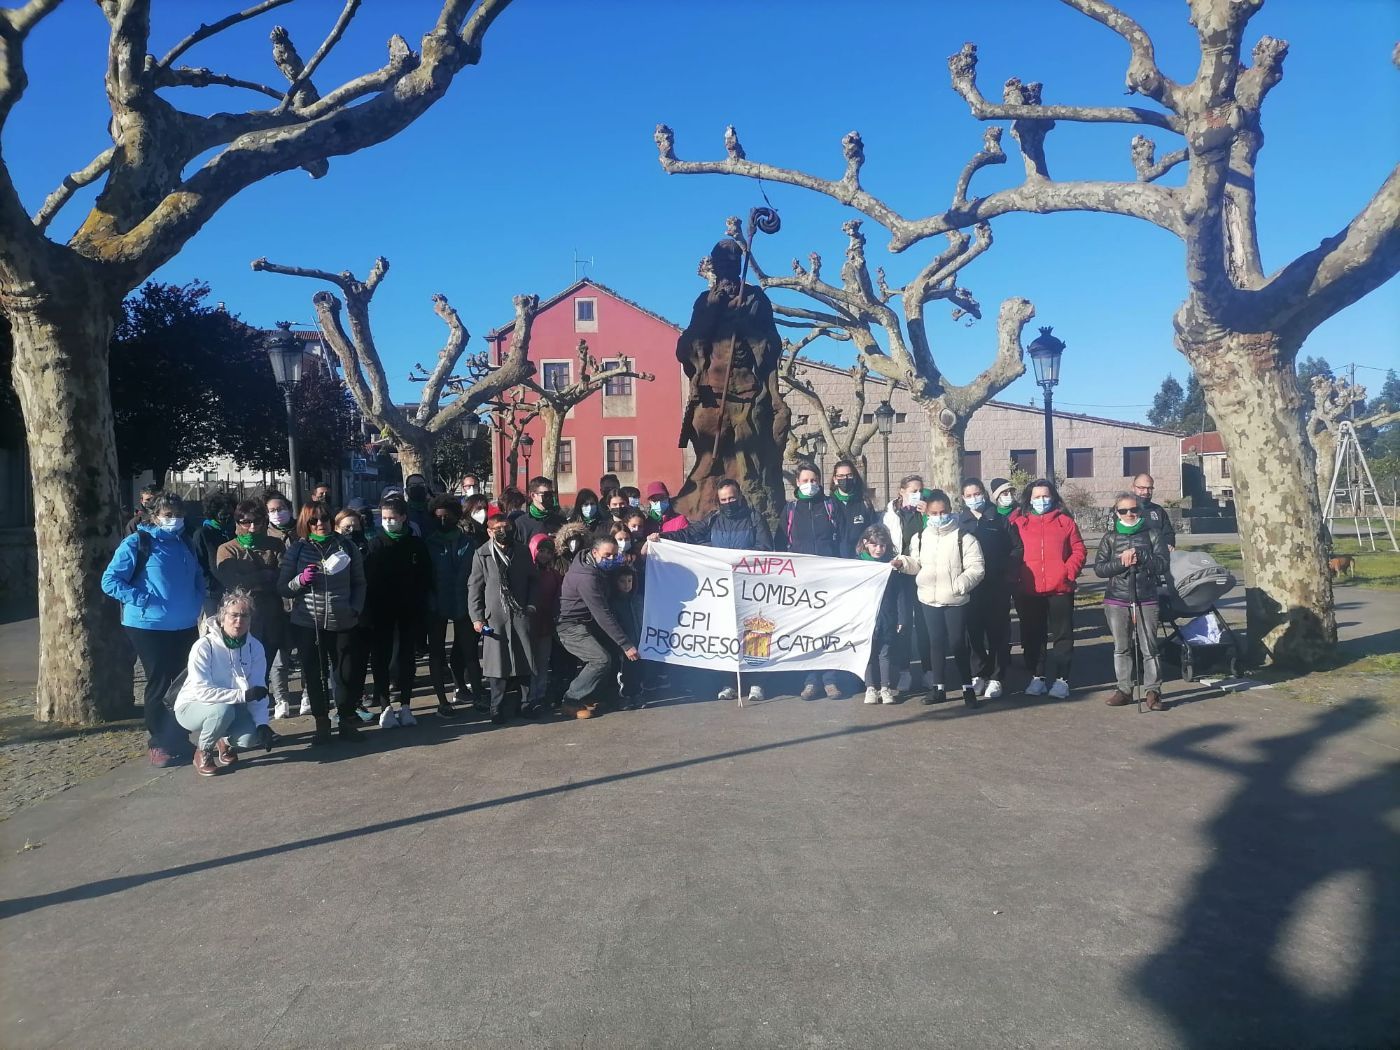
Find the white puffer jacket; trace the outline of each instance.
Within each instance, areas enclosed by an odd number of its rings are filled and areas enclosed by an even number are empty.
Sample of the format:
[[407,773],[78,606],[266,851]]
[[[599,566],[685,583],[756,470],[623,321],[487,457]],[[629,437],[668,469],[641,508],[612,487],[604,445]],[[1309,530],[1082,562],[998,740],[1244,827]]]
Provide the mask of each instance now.
[[971,593],[985,575],[984,561],[979,543],[973,535],[960,533],[958,522],[955,517],[951,523],[941,527],[930,522],[911,542],[909,555],[902,559],[901,571],[916,577],[917,596],[920,603],[934,607],[966,605]]
[[[250,634],[243,645],[235,650],[224,645],[218,623],[212,618],[206,622],[205,631],[192,647],[187,663],[186,678],[177,695],[175,711],[191,703],[223,704],[244,703],[244,695],[248,689],[267,686],[267,671],[265,653],[261,643]],[[268,702],[265,698],[246,704],[256,725],[268,725]]]

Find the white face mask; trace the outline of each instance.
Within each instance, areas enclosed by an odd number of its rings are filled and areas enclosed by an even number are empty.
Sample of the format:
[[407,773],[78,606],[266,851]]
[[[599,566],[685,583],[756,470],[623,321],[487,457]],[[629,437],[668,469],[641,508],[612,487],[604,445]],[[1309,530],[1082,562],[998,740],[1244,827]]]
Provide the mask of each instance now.
[[624,552],[628,551],[631,545],[631,540],[628,538],[621,538],[617,540],[617,547],[620,552]]
[[479,509],[472,512],[471,515],[472,520],[479,524],[483,524],[486,521],[487,513],[485,509]]
[[580,509],[582,517],[587,520],[592,520],[595,516],[597,508],[595,504],[583,504]]
[[184,519],[180,517],[158,519],[155,523],[158,528],[163,531],[169,533],[178,533],[184,528]]
[[808,497],[815,496],[820,490],[820,486],[818,482],[802,482],[798,486],[798,491],[803,495]]
[[1003,507],[1011,506],[1014,500],[1014,494],[1010,492],[1005,492],[998,496],[996,501],[998,506]]
[[292,518],[292,513],[288,510],[279,510],[271,513],[270,518],[272,523],[280,527],[289,524]]
[[917,491],[904,494],[903,505],[907,508],[912,508],[917,506],[921,501],[921,493]]
[[470,497],[476,494],[477,490],[475,486],[466,486],[463,490],[464,497]]

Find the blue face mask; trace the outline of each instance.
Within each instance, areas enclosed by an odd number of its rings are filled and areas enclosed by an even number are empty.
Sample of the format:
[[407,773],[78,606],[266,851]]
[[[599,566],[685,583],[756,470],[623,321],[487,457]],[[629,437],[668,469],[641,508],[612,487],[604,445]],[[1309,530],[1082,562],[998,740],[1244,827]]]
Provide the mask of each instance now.
[[599,570],[606,572],[611,572],[624,564],[624,560],[621,556],[615,555],[609,557],[597,559],[596,565]]
[[950,524],[953,520],[953,515],[950,513],[943,513],[939,514],[929,515],[928,520],[929,524],[938,527],[944,527]]
[[1033,511],[1038,514],[1043,514],[1050,510],[1053,500],[1049,497],[1035,497],[1031,499],[1031,506]]
[[178,533],[182,531],[184,526],[184,519],[181,517],[166,519],[158,519],[155,524],[161,530],[167,533]]
[[653,500],[650,505],[653,512],[657,514],[663,514],[670,509],[670,500],[662,499],[664,500]]
[[980,495],[976,495],[966,499],[966,504],[969,509],[975,512],[983,509],[987,502],[985,496]]

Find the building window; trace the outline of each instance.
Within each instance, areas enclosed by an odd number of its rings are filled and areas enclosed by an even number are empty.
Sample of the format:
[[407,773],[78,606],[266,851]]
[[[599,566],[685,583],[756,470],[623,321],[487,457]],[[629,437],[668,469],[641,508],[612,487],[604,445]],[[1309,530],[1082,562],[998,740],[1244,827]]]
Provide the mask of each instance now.
[[[629,397],[633,395],[633,378],[629,376],[621,376],[605,381],[603,389],[604,396],[624,396]],[[618,367],[618,360],[603,362],[606,368]]]
[[1223,478],[1227,478],[1231,477],[1230,468],[1228,457],[1221,457],[1220,476]]
[[572,438],[560,440],[556,461],[556,473],[561,474],[573,475],[574,471],[574,442]]
[[598,332],[597,307],[597,298],[575,298],[574,303],[574,327],[576,332]]
[[962,477],[967,478],[981,478],[981,451],[964,451],[962,461]]
[[632,438],[611,438],[606,440],[605,449],[606,471],[610,473],[631,474],[635,472],[635,444]]
[[1038,452],[1033,449],[1023,449],[1019,450],[1013,449],[1010,454],[1010,458],[1013,470],[1018,470],[1034,478],[1038,477]]
[[1147,446],[1140,447],[1123,447],[1123,476],[1131,478],[1144,473],[1150,473],[1150,450]]
[[542,362],[541,367],[541,385],[544,389],[552,391],[560,391],[568,387],[571,382],[571,362]]
[[1066,478],[1090,478],[1094,476],[1093,448],[1072,448],[1067,450],[1066,471]]

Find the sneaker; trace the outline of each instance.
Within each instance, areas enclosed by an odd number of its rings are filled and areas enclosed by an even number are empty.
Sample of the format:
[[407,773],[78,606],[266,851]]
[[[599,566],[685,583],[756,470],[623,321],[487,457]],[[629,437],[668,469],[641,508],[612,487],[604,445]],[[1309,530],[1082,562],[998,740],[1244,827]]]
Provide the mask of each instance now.
[[766,699],[763,690],[757,686],[751,686],[747,695],[747,701],[752,702],[762,702]]
[[225,767],[233,765],[237,760],[237,754],[226,738],[221,738],[216,743],[216,752],[215,761],[218,766]]
[[880,699],[879,690],[874,687],[870,687],[865,690],[864,699],[864,704],[869,705],[876,705],[880,703]]
[[282,700],[275,702],[273,716],[276,719],[286,719],[290,717],[289,705],[287,701]]
[[824,691],[827,698],[832,699],[839,699],[843,698],[845,694],[841,688],[834,684],[829,684],[824,687]]
[[378,720],[381,729],[388,729],[398,727],[399,723],[398,711],[392,706],[385,706]]
[[219,767],[215,752],[211,750],[196,749],[193,761],[195,772],[201,776],[213,776],[218,773]]
[[977,675],[972,682],[971,687],[976,695],[982,696],[987,688],[987,680]]
[[934,685],[921,699],[921,703],[925,705],[932,705],[940,702],[945,699],[945,688],[943,684],[939,683]]
[[1059,699],[1065,699],[1069,694],[1070,688],[1066,680],[1058,677],[1049,689],[1049,694],[1052,698]]
[[303,697],[300,703],[298,714],[298,716],[311,716],[313,713],[309,700]]
[[992,679],[987,681],[985,690],[983,694],[985,699],[995,699],[1003,696],[1003,688],[1002,683],[998,680]]
[[456,718],[457,712],[450,703],[443,701],[438,703],[436,710],[436,714],[442,718]]
[[362,703],[356,707],[355,713],[362,723],[368,724],[373,722],[377,719],[369,709]]
[[453,694],[452,703],[458,705],[463,705],[471,702],[471,697],[470,693],[463,689],[456,689]]
[[892,705],[897,703],[897,694],[895,689],[888,687],[882,687],[879,692],[881,704]]
[[1048,692],[1045,678],[1037,676],[1033,678],[1024,691],[1027,695],[1036,696],[1044,695]]
[[737,699],[737,692],[735,688],[731,687],[724,687],[717,695],[717,700],[722,701],[733,701]]
[[330,724],[333,729],[337,729],[340,727],[341,723],[339,712],[337,708],[332,708],[329,713]]
[[912,690],[912,675],[909,670],[905,670],[900,675],[895,687],[897,692],[906,693]]
[[[167,768],[176,765],[178,760],[165,749],[157,746],[153,746],[147,749],[151,766],[158,768]],[[198,757],[198,751],[195,756]]]
[[401,705],[398,709],[397,716],[399,726],[413,726],[417,724],[417,721],[408,705]]
[[961,696],[964,703],[969,708],[976,709],[981,703],[974,686],[970,683],[963,685]]
[[811,683],[804,686],[799,695],[802,700],[807,701],[814,700],[821,692],[820,687],[815,683]]

